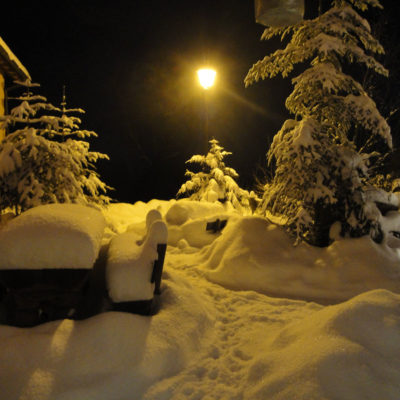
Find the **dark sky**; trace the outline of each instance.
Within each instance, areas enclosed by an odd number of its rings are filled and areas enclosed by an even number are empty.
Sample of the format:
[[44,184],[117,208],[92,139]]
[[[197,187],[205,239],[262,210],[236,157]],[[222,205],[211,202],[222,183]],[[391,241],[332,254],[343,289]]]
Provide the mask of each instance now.
[[208,95],[209,113],[209,135],[218,139],[225,148],[234,154],[225,160],[241,174],[241,184],[250,188],[258,164],[264,164],[269,141],[282,122],[280,114],[284,110],[282,88],[271,82],[244,89],[243,79],[251,65],[266,54],[267,45],[259,40],[263,28],[254,22],[254,6],[252,0],[196,0],[96,1],[68,0],[70,1],[8,2],[9,17],[2,20],[0,35],[29,71],[34,81],[41,84],[41,93],[56,105],[60,101],[62,86],[66,84],[68,105],[86,110],[82,127],[98,132],[99,138],[91,142],[92,148],[108,154],[112,160],[100,164],[98,169],[105,181],[117,189],[113,194],[120,202],[174,197],[184,179],[185,161],[194,154],[204,153],[204,94],[197,82],[195,72],[197,68],[207,62],[217,68],[218,84]]
[[98,169],[103,179],[117,190],[112,194],[118,201],[131,202],[154,198],[171,199],[184,181],[185,161],[195,154],[204,153],[204,92],[197,83],[195,70],[207,62],[217,70],[217,86],[208,92],[209,136],[214,136],[232,155],[225,160],[238,171],[241,186],[251,189],[258,166],[265,166],[265,154],[273,135],[280,127],[285,118],[284,98],[290,93],[290,82],[277,79],[261,83],[245,89],[243,79],[252,64],[269,52],[273,45],[259,41],[263,28],[254,21],[254,0],[166,0],[86,1],[82,0],[52,1],[8,1],[8,17],[3,16],[0,35],[29,71],[34,81],[41,84],[41,93],[56,105],[60,102],[62,86],[66,84],[68,106],[85,108],[82,128],[97,131],[99,138],[91,142],[92,148],[108,154],[112,160],[100,163]]

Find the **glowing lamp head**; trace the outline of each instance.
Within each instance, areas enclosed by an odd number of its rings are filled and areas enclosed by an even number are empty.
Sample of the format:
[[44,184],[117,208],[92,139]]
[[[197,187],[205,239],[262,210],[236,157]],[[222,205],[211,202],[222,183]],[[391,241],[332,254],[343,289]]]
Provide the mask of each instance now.
[[200,84],[203,88],[207,90],[208,89],[214,85],[216,75],[216,71],[212,69],[206,68],[202,69],[198,69],[197,73]]

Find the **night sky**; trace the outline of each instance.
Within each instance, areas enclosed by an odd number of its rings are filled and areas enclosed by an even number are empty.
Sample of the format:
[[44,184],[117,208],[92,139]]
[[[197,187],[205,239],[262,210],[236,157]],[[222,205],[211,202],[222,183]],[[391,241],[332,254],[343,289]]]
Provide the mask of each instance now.
[[260,83],[245,89],[243,81],[251,65],[271,51],[277,43],[259,42],[263,27],[254,22],[254,0],[196,0],[96,1],[70,0],[66,1],[7,2],[8,17],[3,16],[0,31],[0,35],[28,70],[34,82],[41,83],[40,93],[57,106],[61,100],[62,86],[66,85],[68,107],[82,107],[86,111],[81,128],[97,131],[99,137],[91,142],[92,149],[108,154],[112,160],[99,162],[98,168],[103,180],[116,189],[110,196],[122,202],[148,201],[152,198],[166,199],[173,198],[184,180],[185,161],[195,154],[205,154],[204,129],[205,101],[203,89],[197,84],[196,69],[205,64],[212,65],[217,71],[217,84],[208,94],[209,136],[217,138],[226,150],[233,152],[225,161],[240,174],[239,184],[250,190],[255,182],[254,177],[262,175],[259,167],[265,167],[265,155],[272,138],[287,117],[283,102],[290,92],[290,80],[275,79]]

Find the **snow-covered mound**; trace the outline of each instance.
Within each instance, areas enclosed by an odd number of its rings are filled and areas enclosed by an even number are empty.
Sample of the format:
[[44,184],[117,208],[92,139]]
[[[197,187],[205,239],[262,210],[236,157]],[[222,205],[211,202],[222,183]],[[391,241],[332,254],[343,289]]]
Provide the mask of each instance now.
[[287,325],[275,335],[267,335],[259,341],[260,352],[253,360],[248,370],[246,399],[300,400],[321,399],[376,399],[399,400],[400,389],[400,296],[384,290],[376,290],[358,296],[349,301],[339,305],[327,307],[301,320]]
[[207,250],[203,265],[206,275],[210,280],[236,290],[255,290],[266,294],[325,302],[334,302],[346,300],[365,291],[378,288],[384,288],[400,293],[400,252],[383,244],[377,244],[368,237],[336,241],[327,248],[317,248],[304,244],[294,247],[291,240],[281,228],[259,217],[243,217],[227,226],[220,237]]
[[220,202],[203,202],[181,199],[172,204],[166,213],[165,218],[169,225],[168,228],[169,231],[168,242],[171,246],[177,246],[183,251],[191,251],[192,248],[202,248],[210,244],[219,236],[219,232],[215,232],[207,231],[207,223],[215,221],[218,219],[224,221],[235,219],[239,215],[231,208],[229,212]]
[[94,208],[75,204],[49,204],[32,208],[6,223],[0,230],[0,269],[33,269],[56,268],[91,268],[98,255],[105,226],[105,220],[101,212]]
[[109,239],[116,233],[123,233],[128,229],[137,231],[139,235],[143,236],[146,230],[146,222],[145,217],[150,210],[157,209],[163,214],[167,211],[175,201],[166,201],[154,199],[147,203],[139,201],[134,204],[124,203],[115,203],[110,204],[103,210],[103,214],[106,220],[107,226],[106,224],[105,240]]

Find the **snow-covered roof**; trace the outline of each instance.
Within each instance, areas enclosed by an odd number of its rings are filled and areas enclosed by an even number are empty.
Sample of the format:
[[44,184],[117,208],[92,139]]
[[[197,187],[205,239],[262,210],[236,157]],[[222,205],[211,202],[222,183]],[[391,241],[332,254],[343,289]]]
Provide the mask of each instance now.
[[31,80],[30,74],[27,70],[10,49],[0,36],[0,71],[4,72],[9,77],[14,80],[19,80],[24,81],[28,79]]

